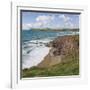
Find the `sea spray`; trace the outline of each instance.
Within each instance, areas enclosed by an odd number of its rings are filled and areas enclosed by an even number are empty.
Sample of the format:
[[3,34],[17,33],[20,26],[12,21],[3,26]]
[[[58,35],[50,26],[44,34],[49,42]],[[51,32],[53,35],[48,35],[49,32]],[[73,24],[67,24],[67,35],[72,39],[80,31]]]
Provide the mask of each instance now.
[[27,55],[23,57],[23,60],[22,69],[29,68],[33,66],[37,66],[43,59],[44,61],[44,57],[49,53],[50,48],[48,47],[42,46],[38,46],[40,47],[37,47],[28,54]]
[[[60,36],[70,35],[77,34],[75,33],[74,33],[71,31],[64,32],[60,31],[61,32],[49,31],[38,31],[28,30],[30,31],[23,30],[22,33],[22,69],[27,68],[29,68],[33,66],[37,66],[44,58],[49,52],[50,48],[45,46],[46,44],[53,40],[57,37]],[[78,31],[77,33],[78,34]]]

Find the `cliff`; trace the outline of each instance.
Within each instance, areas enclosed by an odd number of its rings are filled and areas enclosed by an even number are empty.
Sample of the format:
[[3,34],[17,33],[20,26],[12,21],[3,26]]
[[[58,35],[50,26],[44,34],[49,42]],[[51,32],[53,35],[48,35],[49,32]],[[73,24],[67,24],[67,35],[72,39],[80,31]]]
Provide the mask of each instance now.
[[38,64],[38,67],[42,68],[43,67],[50,67],[57,64],[62,63],[64,63],[69,61],[72,59],[68,59],[68,60],[65,58],[71,57],[76,58],[79,54],[79,36],[77,35],[73,36],[66,36],[58,37],[53,41],[51,42],[46,46],[51,47],[52,47],[49,53],[44,59],[41,63]]
[[41,63],[38,64],[38,66],[34,66],[34,67],[28,69],[24,69],[22,72],[22,77],[45,77],[49,76],[47,77],[52,76],[68,76],[75,75],[79,75],[79,36],[77,35],[73,36],[66,36],[58,37],[53,41],[46,45],[49,47],[51,47],[51,49],[49,53],[44,59]]

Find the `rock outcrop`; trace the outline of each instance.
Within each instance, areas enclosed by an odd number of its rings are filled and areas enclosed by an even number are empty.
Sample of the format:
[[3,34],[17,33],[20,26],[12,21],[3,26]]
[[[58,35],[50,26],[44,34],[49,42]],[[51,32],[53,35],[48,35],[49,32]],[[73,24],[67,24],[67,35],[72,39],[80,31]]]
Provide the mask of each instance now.
[[58,37],[53,41],[51,42],[46,46],[51,47],[52,47],[49,53],[44,59],[41,63],[38,64],[38,67],[42,67],[40,68],[46,67],[50,67],[57,64],[64,62],[68,62],[64,59],[66,56],[71,56],[69,55],[76,57],[74,56],[79,54],[79,36],[77,35],[73,35],[75,36],[62,36]]

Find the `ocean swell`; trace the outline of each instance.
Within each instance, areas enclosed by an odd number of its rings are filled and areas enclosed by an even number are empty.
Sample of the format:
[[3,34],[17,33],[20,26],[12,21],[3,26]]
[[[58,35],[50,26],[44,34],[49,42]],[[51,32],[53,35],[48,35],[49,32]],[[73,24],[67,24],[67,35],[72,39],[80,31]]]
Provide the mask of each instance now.
[[33,41],[29,41],[23,46],[22,53],[22,69],[29,68],[33,66],[37,66],[44,58],[49,52],[50,48],[48,46],[47,48],[45,44],[51,41],[49,40],[31,40]]

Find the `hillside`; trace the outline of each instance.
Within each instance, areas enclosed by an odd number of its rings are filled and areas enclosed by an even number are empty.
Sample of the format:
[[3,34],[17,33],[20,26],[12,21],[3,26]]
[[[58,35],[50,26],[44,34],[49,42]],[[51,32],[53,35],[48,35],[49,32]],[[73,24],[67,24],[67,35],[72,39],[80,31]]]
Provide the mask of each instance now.
[[77,35],[73,36],[66,36],[58,37],[53,41],[46,45],[49,47],[52,47],[49,53],[44,59],[44,60],[35,67],[33,67],[29,69],[24,69],[22,73],[22,76],[25,77],[36,77],[43,76],[41,77],[45,76],[43,77],[50,76],[62,76],[75,75],[79,75],[79,36]]
[[31,30],[38,31],[71,31],[76,32],[80,30],[77,28],[70,29],[70,28],[61,29],[57,29],[45,28],[44,29],[40,28],[31,28]]
[[53,47],[52,48],[49,53],[44,59],[38,66],[39,67],[48,67],[62,62],[66,62],[68,61],[64,59],[64,58],[73,54],[73,56],[76,56],[76,53],[78,56],[79,45],[78,38],[80,37],[76,36],[61,36],[63,37],[59,37],[55,39],[55,40],[48,44],[49,47]]

